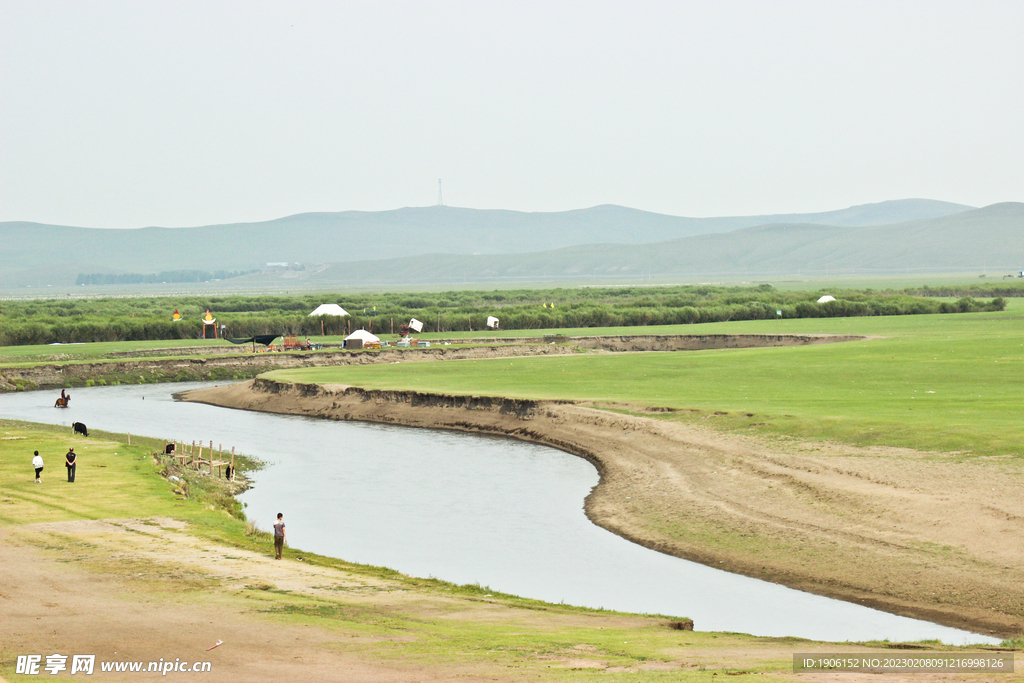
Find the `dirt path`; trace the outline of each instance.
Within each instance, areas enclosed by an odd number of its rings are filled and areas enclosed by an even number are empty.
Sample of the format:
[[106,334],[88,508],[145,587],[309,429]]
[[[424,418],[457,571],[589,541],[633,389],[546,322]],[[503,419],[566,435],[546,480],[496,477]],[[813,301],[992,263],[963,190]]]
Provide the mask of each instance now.
[[[173,520],[109,520],[39,524],[4,529],[0,539],[5,549],[0,556],[0,597],[4,618],[0,620],[0,639],[7,654],[97,654],[97,660],[150,661],[161,658],[212,662],[211,672],[201,674],[205,681],[445,681],[455,676],[469,680],[493,680],[470,665],[424,670],[372,660],[345,645],[367,640],[342,636],[331,630],[253,617],[262,604],[245,596],[275,590],[317,595],[345,593],[347,599],[377,600],[393,586],[294,561],[276,562],[268,556],[216,545],[188,534]],[[97,673],[104,680],[134,680],[139,674]],[[223,645],[207,651],[220,640]]]
[[1019,579],[1024,571],[1024,498],[1020,494],[1020,472],[1000,458],[978,458],[966,463],[938,454],[886,448],[865,449],[819,443],[781,445],[648,418],[628,416],[571,404],[366,390],[339,386],[293,385],[257,380],[227,387],[190,392],[187,399],[245,409],[503,434],[551,445],[591,460],[601,472],[601,483],[586,500],[586,510],[593,522],[647,547],[736,572],[910,616],[1006,637],[1019,635],[1024,627],[1024,588]]

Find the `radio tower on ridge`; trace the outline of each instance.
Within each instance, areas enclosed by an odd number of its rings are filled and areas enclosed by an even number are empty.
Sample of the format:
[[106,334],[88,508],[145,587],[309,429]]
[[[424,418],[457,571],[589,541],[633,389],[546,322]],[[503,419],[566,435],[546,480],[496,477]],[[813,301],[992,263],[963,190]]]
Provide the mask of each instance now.
[[443,206],[442,189],[442,184],[440,178],[438,181],[438,197],[437,206]]

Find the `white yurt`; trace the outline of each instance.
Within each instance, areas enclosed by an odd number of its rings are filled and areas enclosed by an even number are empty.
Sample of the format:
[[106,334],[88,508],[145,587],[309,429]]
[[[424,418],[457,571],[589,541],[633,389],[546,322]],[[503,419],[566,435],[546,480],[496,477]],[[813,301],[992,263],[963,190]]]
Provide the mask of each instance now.
[[347,316],[349,315],[339,304],[322,304],[309,314],[310,317],[325,315],[338,316]]
[[816,301],[820,304],[837,300],[833,297],[834,296],[829,295],[825,295],[821,297]]
[[379,342],[380,338],[367,331],[361,329],[354,332],[345,338],[345,341],[354,340],[359,340],[364,343],[375,342]]

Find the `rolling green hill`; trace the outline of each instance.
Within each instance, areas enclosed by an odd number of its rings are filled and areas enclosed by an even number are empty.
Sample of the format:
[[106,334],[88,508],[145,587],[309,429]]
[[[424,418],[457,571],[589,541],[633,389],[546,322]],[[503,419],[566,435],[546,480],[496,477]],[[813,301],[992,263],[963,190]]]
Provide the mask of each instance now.
[[499,210],[480,210],[440,206],[376,212],[307,213],[265,222],[183,228],[102,229],[55,226],[21,222],[0,223],[0,286],[73,285],[79,273],[154,273],[189,269],[216,270],[244,270],[263,267],[270,262],[320,264],[420,256],[431,253],[464,254],[522,254],[592,244],[641,244],[727,232],[764,224],[812,223],[834,226],[870,226],[917,218],[952,215],[971,210],[969,206],[911,198],[822,213],[742,217],[704,218],[676,217],[609,205],[556,213],[529,213]]
[[443,255],[336,264],[318,275],[319,281],[345,283],[500,281],[663,277],[704,278],[716,276],[758,276],[921,272],[936,273],[970,269],[1015,272],[1024,267],[1024,203],[1004,203],[950,215],[881,226],[843,227],[797,223],[770,224],[641,245],[594,244],[526,254],[506,255]]

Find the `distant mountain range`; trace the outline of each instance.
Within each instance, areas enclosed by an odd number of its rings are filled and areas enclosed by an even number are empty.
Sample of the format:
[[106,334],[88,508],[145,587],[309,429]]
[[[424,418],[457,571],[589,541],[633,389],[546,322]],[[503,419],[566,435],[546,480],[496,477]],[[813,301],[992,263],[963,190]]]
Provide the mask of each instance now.
[[862,268],[866,270],[930,269],[937,271],[970,267],[1016,267],[1024,244],[1024,204],[1000,204],[980,209],[935,200],[909,199],[884,202],[822,213],[710,218],[676,217],[609,205],[565,212],[532,213],[437,206],[378,212],[306,213],[265,222],[184,228],[96,229],[17,222],[0,223],[0,286],[72,285],[80,273],[152,273],[177,270],[246,270],[284,262],[318,266],[291,277],[318,283],[496,281],[522,279],[580,279],[713,274],[774,274]]
[[954,214],[887,225],[849,227],[802,223],[768,224],[641,245],[591,244],[528,254],[482,255],[438,255],[336,264],[317,276],[323,282],[380,283],[398,280],[411,283],[441,283],[448,282],[639,279],[670,276],[686,278],[848,274],[925,273],[994,269],[1015,273],[1024,267],[1024,203],[1004,203]]

